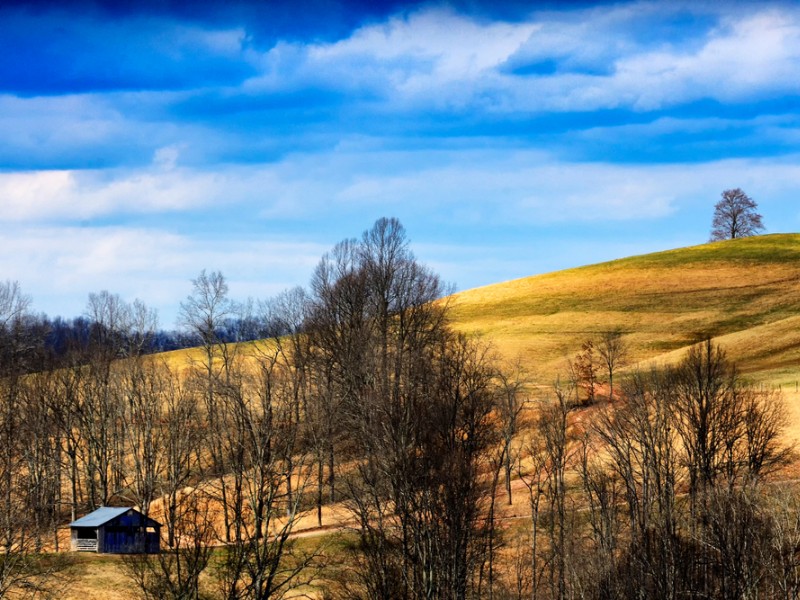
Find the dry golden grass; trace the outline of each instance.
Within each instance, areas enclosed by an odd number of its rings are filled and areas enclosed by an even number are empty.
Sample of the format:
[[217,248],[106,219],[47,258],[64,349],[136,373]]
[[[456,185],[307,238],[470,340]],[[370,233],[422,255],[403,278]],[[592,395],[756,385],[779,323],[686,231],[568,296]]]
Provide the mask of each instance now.
[[86,553],[77,553],[72,557],[73,563],[67,572],[72,581],[61,597],[65,600],[129,600],[136,597],[131,579],[126,576],[123,564],[123,557],[119,555],[109,555]]
[[540,382],[550,381],[564,370],[566,356],[574,355],[582,342],[605,330],[620,329],[630,345],[632,362],[668,361],[690,345],[710,335],[720,342],[741,368],[755,379],[776,384],[800,379],[800,265],[800,235],[773,235],[722,242],[630,258],[487,286],[457,294],[452,299],[452,324],[461,331],[477,335],[492,343],[505,358],[519,357]]
[[[158,360],[162,361],[174,372],[186,374],[194,366],[201,368],[207,359],[204,348],[198,347],[165,352],[153,356]],[[233,356],[244,359],[244,365],[253,364],[255,358],[262,354],[271,355],[275,349],[274,342],[269,339],[228,345],[229,356]]]

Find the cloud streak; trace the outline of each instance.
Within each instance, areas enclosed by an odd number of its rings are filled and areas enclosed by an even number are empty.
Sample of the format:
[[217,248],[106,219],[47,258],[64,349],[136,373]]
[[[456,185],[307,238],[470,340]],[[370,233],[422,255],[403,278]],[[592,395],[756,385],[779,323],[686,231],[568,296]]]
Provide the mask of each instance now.
[[180,151],[169,146],[160,150],[153,164],[140,170],[46,171],[0,174],[0,195],[6,200],[0,207],[0,222],[89,221],[115,215],[152,215],[160,219],[180,220],[182,214],[203,214],[211,209],[235,212],[245,218],[282,222],[300,222],[363,214],[364,210],[403,211],[445,220],[473,220],[497,225],[574,222],[656,220],[676,212],[680,200],[725,186],[732,173],[758,188],[788,190],[800,186],[800,168],[794,155],[783,160],[737,159],[698,163],[629,165],[606,162],[567,162],[542,151],[497,149],[493,150],[381,151],[352,149],[331,154],[322,162],[317,156],[300,154],[270,165],[221,165],[214,169],[175,167]]

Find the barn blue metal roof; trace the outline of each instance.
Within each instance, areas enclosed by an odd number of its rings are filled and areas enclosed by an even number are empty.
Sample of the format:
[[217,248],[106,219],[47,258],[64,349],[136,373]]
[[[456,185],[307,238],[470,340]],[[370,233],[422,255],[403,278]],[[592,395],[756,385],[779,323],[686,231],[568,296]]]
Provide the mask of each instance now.
[[131,507],[101,507],[79,519],[71,523],[69,527],[98,527],[103,525],[109,521],[131,510]]

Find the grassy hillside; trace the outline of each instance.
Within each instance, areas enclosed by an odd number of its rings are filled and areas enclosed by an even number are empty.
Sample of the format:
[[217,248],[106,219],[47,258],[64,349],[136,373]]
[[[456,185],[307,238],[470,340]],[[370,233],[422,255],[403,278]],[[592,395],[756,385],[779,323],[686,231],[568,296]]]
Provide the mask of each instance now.
[[[800,395],[794,385],[800,378],[800,235],[773,235],[703,245],[630,258],[501,283],[460,293],[452,298],[452,323],[459,330],[482,336],[508,358],[521,357],[538,384],[546,385],[564,370],[566,357],[576,354],[582,342],[606,330],[620,328],[629,344],[633,361],[671,362],[680,358],[687,346],[712,335],[747,374],[755,380],[783,386],[789,418],[788,442],[800,442]],[[131,582],[125,574],[120,557],[77,555],[68,573],[75,583],[64,599],[129,598]],[[327,538],[349,517],[339,504],[325,507],[325,527],[317,531],[314,515],[304,517],[298,525],[298,537],[314,543]],[[514,505],[498,507],[500,517],[509,526],[526,517],[529,509],[521,480],[514,482]],[[178,371],[201,358],[201,349],[187,349],[159,355]],[[259,343],[249,343],[240,348],[245,357],[258,352]],[[337,545],[327,547],[335,556]]]
[[555,377],[564,367],[566,357],[574,354],[585,340],[605,330],[619,328],[630,345],[634,361],[673,360],[684,348],[710,335],[718,339],[745,372],[757,380],[786,385],[800,377],[800,234],[780,234],[726,241],[634,257],[496,284],[460,293],[453,297],[453,326],[462,331],[477,334],[490,341],[506,358],[520,357],[541,383]]

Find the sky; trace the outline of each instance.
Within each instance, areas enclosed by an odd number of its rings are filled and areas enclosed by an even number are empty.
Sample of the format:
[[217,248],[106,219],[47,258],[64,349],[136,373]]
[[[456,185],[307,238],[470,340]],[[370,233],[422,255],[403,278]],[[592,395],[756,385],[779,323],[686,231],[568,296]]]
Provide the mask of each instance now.
[[0,8],[0,208],[1,280],[18,281],[37,312],[72,317],[84,314],[89,294],[105,290],[158,310],[162,328],[174,328],[180,303],[191,291],[191,282],[202,270],[223,272],[233,299],[265,299],[296,285],[306,286],[321,255],[342,239],[357,237],[380,217],[397,217],[405,225],[415,256],[458,290],[636,254],[706,242],[715,203],[724,189],[740,187],[758,203],[768,233],[800,231],[800,4],[760,2],[406,2],[195,2],[144,0],[122,9],[114,2],[4,2]]

